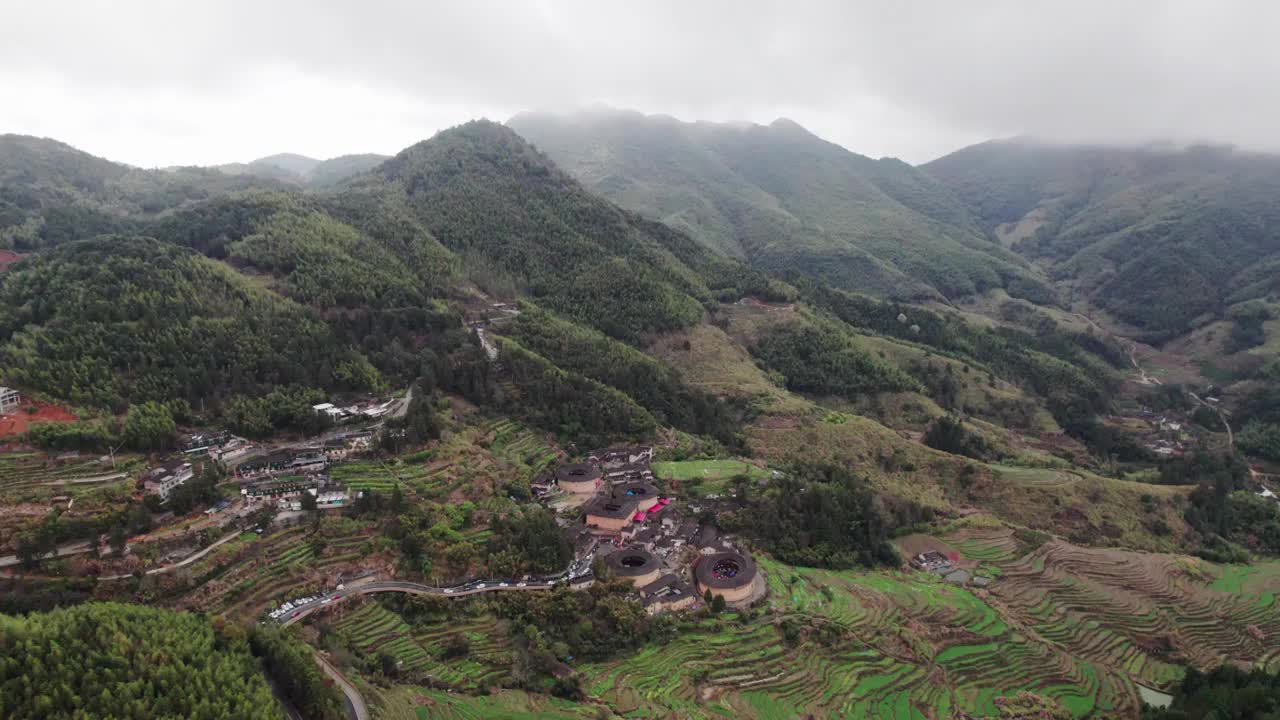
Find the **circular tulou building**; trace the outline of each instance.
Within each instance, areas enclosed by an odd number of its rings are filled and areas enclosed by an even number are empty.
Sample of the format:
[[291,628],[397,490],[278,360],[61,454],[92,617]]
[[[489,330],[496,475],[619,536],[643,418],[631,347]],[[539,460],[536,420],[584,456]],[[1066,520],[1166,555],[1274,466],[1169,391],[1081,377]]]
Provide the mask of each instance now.
[[713,596],[723,597],[726,602],[738,602],[748,599],[752,592],[752,586],[756,573],[756,565],[751,559],[737,552],[729,551],[711,554],[700,559],[695,570],[695,577],[699,594],[704,594],[709,590]]
[[611,571],[615,576],[627,579],[637,587],[643,587],[652,583],[657,580],[661,572],[660,564],[652,554],[638,546],[631,546],[617,551],[608,556],[606,561]]
[[625,482],[614,487],[611,494],[614,499],[635,499],[638,503],[638,511],[648,511],[659,503],[660,493],[654,484],[646,482]]
[[587,464],[572,464],[562,466],[556,469],[555,476],[558,486],[569,492],[586,494],[594,493],[601,478],[601,472],[596,466]]

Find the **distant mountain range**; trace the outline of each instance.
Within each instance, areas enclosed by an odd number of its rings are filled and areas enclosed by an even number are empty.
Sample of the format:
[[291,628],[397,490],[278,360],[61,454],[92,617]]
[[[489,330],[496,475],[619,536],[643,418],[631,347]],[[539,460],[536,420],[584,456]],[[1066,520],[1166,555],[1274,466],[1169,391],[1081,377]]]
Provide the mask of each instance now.
[[215,166],[219,170],[228,174],[251,175],[311,187],[327,187],[353,176],[370,170],[390,157],[378,154],[353,154],[340,156],[323,161],[294,153],[282,153],[257,159],[247,163],[234,163]]

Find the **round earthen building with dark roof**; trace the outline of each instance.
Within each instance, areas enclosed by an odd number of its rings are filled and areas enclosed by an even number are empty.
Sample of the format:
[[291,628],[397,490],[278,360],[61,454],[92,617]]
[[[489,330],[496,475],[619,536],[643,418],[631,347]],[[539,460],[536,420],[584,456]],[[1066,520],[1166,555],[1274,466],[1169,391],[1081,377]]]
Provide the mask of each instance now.
[[704,594],[709,590],[713,596],[723,597],[726,602],[738,602],[750,597],[757,569],[755,563],[748,557],[733,550],[711,554],[700,558],[695,570],[695,576],[698,593]]
[[606,560],[609,569],[615,576],[627,579],[637,587],[643,587],[657,580],[661,571],[660,563],[651,553],[639,546],[630,546],[617,551],[609,555]]
[[586,494],[595,492],[601,477],[601,473],[598,467],[588,464],[568,464],[555,469],[555,477],[558,485],[563,489],[569,492]]
[[638,481],[622,483],[613,487],[611,493],[613,498],[618,499],[627,498],[636,499],[640,511],[647,511],[658,503],[660,496],[658,488],[652,483]]

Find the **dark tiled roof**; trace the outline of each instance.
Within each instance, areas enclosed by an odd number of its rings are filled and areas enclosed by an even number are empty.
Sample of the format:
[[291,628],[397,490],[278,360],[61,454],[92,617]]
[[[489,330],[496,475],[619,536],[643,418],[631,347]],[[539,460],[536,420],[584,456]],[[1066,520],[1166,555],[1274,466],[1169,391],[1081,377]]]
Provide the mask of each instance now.
[[586,506],[586,515],[614,519],[628,518],[635,513],[639,503],[635,498],[616,499],[606,497],[595,497]]

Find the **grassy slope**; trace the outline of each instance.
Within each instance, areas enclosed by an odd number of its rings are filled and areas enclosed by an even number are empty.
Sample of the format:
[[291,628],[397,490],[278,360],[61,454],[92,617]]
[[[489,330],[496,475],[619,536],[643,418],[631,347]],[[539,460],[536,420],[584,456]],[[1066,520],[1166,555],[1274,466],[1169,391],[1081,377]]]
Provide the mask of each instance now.
[[[762,309],[734,306],[723,311],[729,320],[726,330],[705,323],[657,341],[650,349],[675,367],[691,386],[758,399],[760,414],[747,430],[748,442],[758,458],[776,468],[800,458],[820,458],[857,467],[883,492],[952,513],[974,507],[988,510],[1013,523],[1055,532],[1087,542],[1153,549],[1174,549],[1184,527],[1178,503],[1187,490],[1121,481],[1080,472],[1058,486],[1026,481],[1029,474],[991,469],[963,458],[936,452],[870,418],[836,412],[774,385],[743,348],[768,324],[791,321],[801,311],[792,309]],[[866,337],[862,340],[914,359],[920,351],[911,346],[879,338]],[[1174,530],[1170,537],[1154,535],[1142,521],[1160,517]],[[965,393],[1014,392],[999,379],[994,387],[979,386]],[[1140,501],[1145,493],[1161,500],[1153,515]],[[972,479],[960,479],[968,465],[974,466]],[[997,433],[1000,428],[984,423],[983,431]]]

